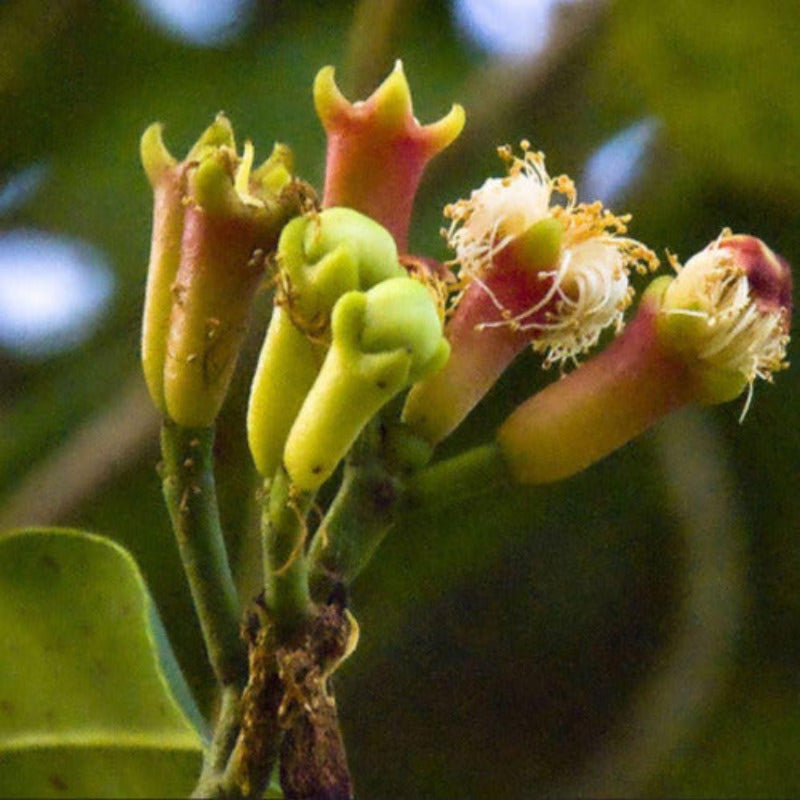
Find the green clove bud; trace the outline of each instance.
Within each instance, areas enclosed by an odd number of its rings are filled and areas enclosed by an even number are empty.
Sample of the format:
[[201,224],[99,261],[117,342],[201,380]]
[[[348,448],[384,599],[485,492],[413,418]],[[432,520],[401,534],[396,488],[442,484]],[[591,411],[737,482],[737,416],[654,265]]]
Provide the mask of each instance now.
[[442,333],[442,326],[434,299],[422,284],[410,278],[405,277],[384,281],[366,292],[349,292],[335,306],[332,323],[333,341],[322,368],[291,429],[284,453],[285,465],[294,483],[302,489],[314,490],[328,478],[369,420],[400,391],[443,366],[449,354],[449,346]]

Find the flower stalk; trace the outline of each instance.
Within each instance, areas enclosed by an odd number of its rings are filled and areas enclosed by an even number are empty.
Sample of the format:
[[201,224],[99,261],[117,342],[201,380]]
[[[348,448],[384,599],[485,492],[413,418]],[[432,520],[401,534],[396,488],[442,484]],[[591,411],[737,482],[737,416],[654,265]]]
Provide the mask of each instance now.
[[486,494],[500,494],[516,483],[516,479],[510,470],[508,460],[498,443],[494,441],[470,449],[453,457],[439,461],[410,476],[406,483],[402,506],[402,512],[412,512],[419,509],[433,509],[470,503]]
[[306,517],[313,502],[314,492],[304,492],[292,484],[285,470],[279,467],[272,481],[265,484],[262,496],[262,537],[264,564],[264,604],[276,628],[279,640],[283,640],[301,626],[309,617],[312,611],[308,575],[308,561],[306,553],[307,528]]
[[239,632],[241,610],[227,555],[220,522],[213,472],[213,428],[186,428],[166,420],[161,429],[162,464],[161,471],[164,496],[176,537],[179,551],[200,624],[209,660],[219,685],[243,688],[247,678],[247,658]]
[[384,426],[377,420],[373,420],[364,430],[349,453],[345,464],[340,488],[314,536],[308,555],[312,596],[318,599],[325,599],[339,586],[349,587],[367,565],[394,522],[396,511],[403,495],[403,477],[388,467],[384,452]]

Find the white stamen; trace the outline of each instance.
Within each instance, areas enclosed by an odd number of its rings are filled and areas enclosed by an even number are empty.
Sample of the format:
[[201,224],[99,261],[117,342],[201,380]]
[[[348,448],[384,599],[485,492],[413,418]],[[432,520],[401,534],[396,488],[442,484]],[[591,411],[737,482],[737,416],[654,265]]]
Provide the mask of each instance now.
[[752,288],[744,270],[736,259],[735,252],[719,245],[731,232],[727,231],[704,250],[694,256],[682,267],[675,265],[677,276],[666,292],[664,313],[691,317],[706,322],[698,331],[700,341],[695,344],[697,356],[713,368],[740,374],[747,383],[747,394],[740,421],[744,420],[752,402],[754,381],[758,378],[771,381],[773,372],[786,368],[785,355],[789,338],[786,328],[786,309],[769,310],[759,307],[752,295]]

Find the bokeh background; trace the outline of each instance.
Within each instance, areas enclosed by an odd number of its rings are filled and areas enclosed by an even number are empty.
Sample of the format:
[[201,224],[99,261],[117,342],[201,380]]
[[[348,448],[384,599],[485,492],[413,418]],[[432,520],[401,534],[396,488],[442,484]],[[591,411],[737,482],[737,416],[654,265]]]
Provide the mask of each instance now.
[[[422,123],[435,120],[457,100],[468,110],[465,134],[427,173],[415,213],[412,248],[444,258],[441,207],[501,170],[495,146],[527,139],[546,152],[551,173],[566,172],[578,180],[580,197],[634,213],[631,232],[661,253],[667,248],[685,259],[727,227],[759,235],[794,263],[800,262],[800,8],[795,0],[571,0],[316,0],[5,0],[0,15],[0,530],[37,523],[67,525],[101,532],[125,544],[139,560],[185,671],[202,704],[210,703],[210,681],[155,473],[157,425],[138,373],[138,330],[149,241],[150,191],[138,162],[138,136],[152,120],[164,121],[166,142],[180,157],[220,109],[264,157],[277,138],[293,146],[298,173],[319,185],[325,142],[310,99],[316,70],[331,62],[348,97],[365,97],[401,56]],[[360,648],[338,678],[339,707],[356,784],[362,797],[687,796],[796,796],[800,789],[800,373],[796,368],[759,387],[743,425],[740,405],[682,413],[581,475],[552,487],[502,492],[406,517],[353,590],[352,606],[363,627]],[[252,573],[245,532],[252,521],[252,474],[241,425],[248,377],[269,310],[263,301],[232,395],[219,424],[218,455],[222,502],[245,593]],[[442,450],[444,456],[485,440],[514,405],[554,377],[526,353]]]

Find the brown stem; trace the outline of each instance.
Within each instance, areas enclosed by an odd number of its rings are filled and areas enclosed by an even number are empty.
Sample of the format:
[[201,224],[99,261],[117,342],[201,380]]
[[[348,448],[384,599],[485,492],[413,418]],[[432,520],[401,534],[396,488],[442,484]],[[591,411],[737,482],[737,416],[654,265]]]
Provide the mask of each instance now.
[[330,679],[332,673],[353,648],[358,631],[353,620],[339,604],[315,607],[313,616],[287,640],[278,639],[279,632],[262,604],[258,603],[245,632],[249,642],[250,679],[242,697],[241,730],[223,780],[214,796],[228,798],[262,798],[279,755],[281,784],[286,800],[310,799],[341,800],[352,798],[353,792]]
[[262,606],[257,606],[250,614],[244,633],[249,645],[249,681],[242,695],[240,732],[223,777],[220,795],[227,798],[261,798],[268,784],[276,759],[281,735],[278,714],[283,696],[283,687],[278,672],[276,657],[277,643],[275,639],[274,627],[269,624]]
[[330,678],[330,674],[347,654],[353,633],[350,621],[339,605],[324,606],[312,623],[305,639],[299,647],[282,651],[279,655],[282,676],[286,689],[281,716],[286,730],[280,750],[280,781],[286,800],[350,800],[354,796]]

